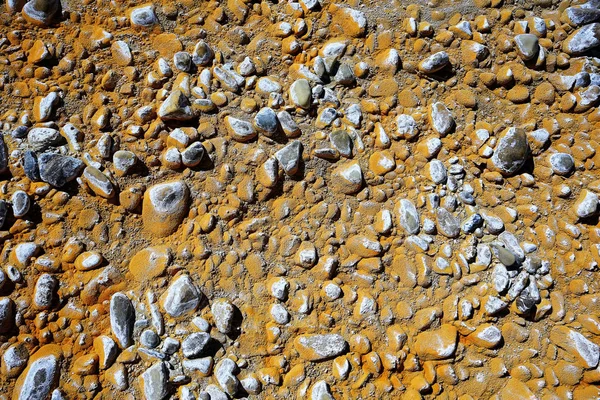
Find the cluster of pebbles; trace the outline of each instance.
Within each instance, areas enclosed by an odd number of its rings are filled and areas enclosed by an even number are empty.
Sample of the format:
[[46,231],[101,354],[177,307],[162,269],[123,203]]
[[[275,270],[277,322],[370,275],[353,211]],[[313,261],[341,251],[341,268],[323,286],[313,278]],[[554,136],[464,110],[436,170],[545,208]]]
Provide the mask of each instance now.
[[184,1],[156,3],[38,0],[7,0],[0,16],[0,244],[0,400],[71,399],[223,400],[241,398],[378,399],[600,399],[600,173],[600,24],[600,1],[437,0],[412,4],[392,0]]

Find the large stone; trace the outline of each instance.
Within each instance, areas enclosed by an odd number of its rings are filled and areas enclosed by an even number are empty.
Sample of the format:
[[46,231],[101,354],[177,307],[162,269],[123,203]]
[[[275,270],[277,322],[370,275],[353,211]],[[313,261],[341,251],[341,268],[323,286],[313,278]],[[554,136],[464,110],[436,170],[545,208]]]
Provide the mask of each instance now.
[[444,51],[440,51],[432,55],[420,62],[418,67],[420,71],[427,74],[431,74],[439,71],[449,65],[450,61],[448,53]]
[[30,358],[29,363],[25,371],[21,374],[14,387],[12,400],[45,400],[54,386],[58,383],[60,372],[59,367],[62,357],[62,351],[59,345],[50,344],[42,347]]
[[513,400],[517,399],[522,400],[537,400],[538,398],[531,390],[528,385],[516,378],[509,378],[505,386],[501,389],[500,394],[500,398],[503,400]]
[[205,349],[210,340],[210,334],[203,332],[196,332],[189,335],[183,340],[182,345],[182,351],[184,356],[189,359],[193,359],[202,356]]
[[96,195],[109,199],[116,195],[116,191],[112,183],[107,176],[98,169],[92,166],[87,166],[84,170],[83,175],[83,179]]
[[167,236],[175,232],[187,214],[189,202],[189,190],[185,182],[181,181],[174,181],[155,185],[150,188],[145,192],[143,201],[142,216],[145,229],[150,232],[160,237]]
[[135,320],[135,309],[130,299],[122,293],[118,292],[113,295],[110,302],[110,318],[111,330],[117,342],[122,349],[129,347],[132,343],[132,338]]
[[44,151],[50,147],[58,144],[61,142],[62,138],[59,131],[55,129],[43,127],[33,128],[28,132],[27,136],[28,142],[32,149],[36,151]]
[[413,235],[418,233],[420,229],[420,220],[419,215],[415,206],[410,200],[406,199],[401,199],[398,204],[396,208],[396,214],[397,214],[400,226],[410,235]]
[[302,153],[303,147],[300,141],[293,141],[275,153],[275,156],[279,163],[279,164],[288,175],[292,176],[298,173],[300,168],[300,163],[302,159]]
[[178,121],[185,121],[194,118],[194,114],[189,100],[181,90],[175,88],[161,105],[158,111],[158,115],[162,121],[169,121],[173,120]]
[[429,115],[429,119],[431,126],[435,132],[441,136],[445,136],[453,131],[455,127],[455,122],[453,117],[451,113],[448,109],[442,102],[437,102],[431,105]]
[[190,275],[181,275],[172,282],[166,292],[161,297],[161,304],[167,314],[172,317],[179,317],[194,311],[196,310],[200,302],[202,295],[189,276]]
[[158,362],[150,367],[143,373],[139,377],[140,388],[143,394],[145,400],[164,400],[169,394],[169,372],[164,362]]
[[414,346],[415,351],[421,360],[426,361],[447,359],[453,357],[456,351],[458,339],[458,334],[457,330],[453,325],[445,324],[435,331],[427,331],[419,334],[416,339]]
[[306,360],[315,362],[333,358],[345,353],[348,351],[348,344],[340,334],[304,334],[298,336],[294,341],[294,346],[300,355],[300,357]]
[[231,333],[233,329],[233,325],[235,314],[235,307],[229,300],[224,298],[220,298],[215,300],[211,305],[211,309],[217,330],[223,334],[227,334]]
[[563,43],[563,51],[571,55],[579,55],[600,46],[600,22],[589,24],[582,27],[571,33]]
[[339,165],[333,172],[331,180],[331,186],[334,191],[348,195],[355,194],[360,191],[363,185],[363,174],[360,165],[357,161],[354,161]]
[[44,27],[50,25],[56,18],[60,10],[61,5],[59,0],[33,0],[28,2],[23,6],[22,13],[23,17],[30,23],[35,25]]
[[550,333],[550,339],[552,343],[561,348],[574,357],[582,364],[584,368],[595,368],[598,366],[600,358],[600,349],[599,345],[591,341],[580,333],[565,326],[555,326]]
[[501,135],[495,149],[491,160],[494,166],[504,175],[511,175],[519,171],[528,159],[529,155],[529,148],[526,134],[524,130],[519,128],[512,127],[505,130]]
[[41,180],[50,184],[56,187],[62,187],[76,178],[85,166],[81,160],[71,157],[53,153],[43,153],[38,158],[39,171]]
[[538,55],[539,49],[538,37],[533,34],[520,34],[515,36],[514,40],[518,51],[521,58],[527,61],[533,59]]

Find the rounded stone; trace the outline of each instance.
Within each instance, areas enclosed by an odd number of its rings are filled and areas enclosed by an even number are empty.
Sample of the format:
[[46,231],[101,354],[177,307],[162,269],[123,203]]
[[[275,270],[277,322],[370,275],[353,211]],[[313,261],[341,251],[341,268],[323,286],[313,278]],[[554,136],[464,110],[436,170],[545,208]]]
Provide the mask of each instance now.
[[520,170],[528,159],[529,153],[529,148],[527,138],[525,131],[519,128],[511,127],[504,131],[499,140],[491,160],[494,166],[504,175],[512,175]]
[[181,181],[176,181],[154,185],[145,192],[143,202],[142,217],[145,229],[154,234],[161,237],[167,236],[175,232],[187,214],[188,210],[189,196],[189,190],[185,182]]

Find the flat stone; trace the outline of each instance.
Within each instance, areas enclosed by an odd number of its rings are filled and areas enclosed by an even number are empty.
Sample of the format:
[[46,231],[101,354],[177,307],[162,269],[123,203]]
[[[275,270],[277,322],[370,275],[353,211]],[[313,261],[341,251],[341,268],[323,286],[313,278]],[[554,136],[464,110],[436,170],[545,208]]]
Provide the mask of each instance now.
[[254,124],[257,130],[264,133],[267,136],[273,136],[277,131],[279,126],[277,116],[275,112],[269,107],[263,107],[256,115],[254,119]]
[[308,361],[316,362],[330,359],[346,353],[348,350],[348,344],[340,334],[304,334],[296,337],[294,341],[294,346],[300,355],[300,357]]
[[158,362],[150,367],[143,373],[139,376],[140,387],[145,400],[162,400],[168,397],[170,391],[169,388],[169,372],[164,362]]
[[168,315],[172,317],[180,317],[195,311],[198,307],[202,298],[202,294],[198,289],[189,276],[184,274],[175,279],[169,286],[165,293],[161,297],[160,301],[163,308]]
[[175,232],[187,214],[188,210],[190,193],[186,183],[182,181],[175,181],[155,185],[148,189],[144,195],[142,213],[142,219],[146,230],[160,237],[167,236]]
[[571,55],[579,55],[600,46],[600,23],[596,22],[584,26],[571,33],[563,43],[563,51]]
[[100,170],[96,168],[91,166],[87,166],[84,170],[83,175],[83,179],[96,195],[100,196],[107,199],[113,198],[116,194],[116,191],[112,183],[105,174],[103,174]]
[[31,199],[25,191],[21,190],[16,190],[11,197],[12,208],[13,210],[13,215],[17,218],[21,218],[25,216],[29,212],[31,204]]
[[350,252],[364,258],[379,256],[382,252],[383,248],[379,241],[375,238],[362,235],[354,235],[348,239],[346,244]]
[[565,153],[555,153],[549,156],[549,161],[550,165],[554,173],[558,175],[565,176],[569,174],[573,171],[575,165],[573,157],[569,154]]
[[420,333],[416,338],[414,346],[414,350],[421,360],[427,361],[432,360],[439,360],[451,358],[453,357],[456,351],[458,340],[458,334],[457,330],[453,325],[443,324],[440,328],[434,331],[428,331]]
[[561,348],[577,359],[586,368],[595,368],[598,366],[600,357],[600,349],[599,345],[591,341],[578,332],[565,326],[555,326],[550,332],[550,340],[557,346]]
[[136,281],[148,281],[162,275],[170,263],[172,258],[169,246],[163,245],[159,245],[146,248],[136,253],[131,259],[129,263],[129,271]]
[[135,320],[135,309],[130,299],[122,293],[118,292],[111,297],[110,306],[110,315],[111,331],[117,342],[120,348],[124,349],[128,347],[133,343],[132,338]]
[[303,108],[309,108],[311,104],[312,97],[312,93],[310,85],[308,80],[304,79],[298,79],[292,83],[289,90],[290,100],[297,106]]
[[63,355],[60,346],[52,344],[48,344],[40,348],[30,359],[27,367],[19,377],[14,386],[12,400],[44,400],[49,396],[50,392],[58,383],[60,372],[60,364]]
[[506,129],[501,135],[495,149],[491,159],[494,166],[504,175],[512,175],[520,170],[527,160],[529,156],[529,148],[526,134],[523,129],[512,127]]
[[401,199],[398,204],[396,210],[400,226],[410,235],[414,235],[418,233],[420,228],[420,221],[419,214],[414,204],[410,200],[406,199]]
[[27,139],[29,144],[33,150],[38,151],[44,151],[53,146],[60,144],[62,137],[57,129],[43,128],[33,128],[28,132]]
[[499,328],[491,324],[483,324],[479,326],[475,331],[468,335],[468,339],[477,346],[488,349],[492,349],[498,346],[502,341],[502,334]]
[[459,236],[460,232],[460,223],[458,219],[451,213],[443,207],[439,207],[436,211],[436,216],[437,228],[440,233],[445,236],[449,238],[455,238]]
[[518,52],[522,59],[527,61],[533,59],[538,55],[539,49],[539,44],[538,37],[533,34],[519,34],[514,37],[515,43],[517,47]]
[[239,142],[247,142],[253,140],[258,134],[254,127],[250,122],[235,118],[230,116],[226,116],[224,120],[225,124],[230,136],[235,140]]
[[444,51],[440,51],[430,56],[424,60],[420,62],[418,67],[420,71],[427,74],[431,74],[439,71],[449,65],[450,61],[448,53]]
[[155,14],[154,10],[154,6],[151,4],[145,4],[134,8],[130,10],[129,15],[132,26],[145,28],[150,27],[157,24],[158,20]]
[[41,180],[50,184],[55,187],[62,187],[76,178],[80,173],[84,167],[84,165],[82,161],[78,159],[53,153],[44,153],[38,156],[38,162]]
[[352,140],[348,134],[344,131],[340,130],[337,130],[330,133],[329,138],[332,145],[341,155],[347,158],[352,157],[352,151],[353,145]]
[[302,153],[303,147],[300,141],[297,140],[290,143],[275,153],[275,156],[279,163],[279,164],[288,175],[292,176],[298,173],[300,168],[300,164],[302,159]]

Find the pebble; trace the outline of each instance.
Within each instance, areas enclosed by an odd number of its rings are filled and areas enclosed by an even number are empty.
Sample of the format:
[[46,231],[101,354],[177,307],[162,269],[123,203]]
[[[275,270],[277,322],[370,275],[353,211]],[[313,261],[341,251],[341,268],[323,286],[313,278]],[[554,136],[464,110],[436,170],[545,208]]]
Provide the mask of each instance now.
[[193,333],[186,337],[183,341],[181,346],[183,354],[186,358],[191,359],[197,358],[203,355],[205,349],[211,339],[209,334],[204,332],[197,333]]
[[598,366],[600,357],[600,347],[595,343],[588,339],[580,333],[565,326],[555,326],[550,332],[550,340],[557,346],[563,349],[582,363],[585,368],[595,368]]
[[158,20],[154,12],[154,6],[149,4],[132,8],[129,15],[132,26],[141,27],[145,28],[150,27],[158,23]]
[[290,100],[297,106],[305,109],[310,107],[312,98],[312,93],[309,81],[305,79],[298,79],[291,84],[289,90]]
[[522,129],[513,127],[511,128],[507,128],[501,135],[491,160],[494,165],[502,174],[511,175],[519,171],[523,166],[527,160],[529,155],[529,148],[526,134]]
[[164,362],[157,362],[142,373],[139,377],[140,388],[146,400],[164,400],[169,394],[169,372]]
[[279,124],[278,123],[277,115],[272,109],[268,107],[264,107],[257,113],[254,119],[254,126],[258,131],[263,133],[268,136],[273,136],[277,132]]
[[580,194],[575,203],[573,207],[575,212],[576,216],[583,219],[588,218],[594,216],[598,212],[599,200],[598,196],[594,193],[588,190],[583,189]]
[[514,40],[518,50],[519,54],[523,60],[527,61],[531,60],[537,56],[539,50],[538,37],[533,34],[520,34],[515,36]]
[[60,9],[60,2],[57,0],[33,0],[25,3],[22,9],[23,17],[31,24],[43,27],[47,26],[53,23]]
[[47,398],[57,381],[60,373],[60,362],[62,361],[63,353],[59,345],[49,344],[43,346],[30,357],[27,367],[21,374],[17,380],[13,390],[13,399],[18,400],[41,400]]
[[51,147],[59,144],[62,138],[58,130],[50,128],[32,128],[27,135],[27,139],[29,144],[33,150],[37,152],[41,152],[46,150]]
[[43,153],[38,156],[38,162],[40,177],[41,180],[50,184],[55,187],[62,187],[76,178],[80,174],[84,167],[83,161],[69,156],[65,156],[53,153]]
[[419,214],[414,204],[410,200],[406,199],[401,199],[398,204],[396,214],[398,217],[400,226],[405,230],[407,234],[412,235],[417,234],[420,229],[420,219]]
[[135,320],[135,310],[131,301],[127,296],[122,293],[116,293],[111,297],[110,306],[110,321],[112,333],[121,349],[124,349],[128,347],[132,344],[132,338]]
[[340,164],[332,173],[335,178],[333,181],[333,189],[338,192],[349,195],[355,194],[360,191],[363,185],[363,172],[358,162],[349,162],[344,164]]
[[227,129],[231,137],[235,140],[239,142],[247,142],[253,140],[258,134],[253,125],[249,122],[228,116],[224,120]]
[[232,332],[234,328],[235,307],[229,300],[222,298],[213,301],[211,308],[211,312],[212,312],[216,327],[218,331],[224,334],[228,334]]
[[330,359],[346,353],[348,350],[348,344],[340,334],[304,334],[296,337],[293,345],[303,359],[314,362]]
[[455,122],[453,117],[451,113],[444,104],[440,102],[435,102],[437,103],[432,104],[430,108],[429,119],[433,130],[441,136],[445,136],[453,131],[455,127]]
[[164,121],[185,121],[194,118],[194,116],[189,99],[184,94],[181,90],[177,89],[172,91],[161,105],[158,111],[158,116]]
[[441,360],[453,357],[456,351],[458,335],[457,330],[453,325],[443,324],[438,330],[423,332],[417,335],[414,346],[414,350],[419,357],[424,360]]
[[161,304],[167,314],[172,317],[180,317],[195,311],[198,307],[202,298],[202,294],[188,275],[181,275],[173,281],[161,298]]
[[450,65],[450,59],[448,53],[444,51],[440,51],[432,55],[420,62],[418,67],[421,72],[428,74],[432,74],[437,72],[441,70]]
[[278,161],[279,167],[280,165],[286,174],[292,176],[297,174],[300,170],[302,155],[303,147],[300,141],[297,140],[290,143],[275,153],[275,157]]
[[569,174],[573,171],[575,164],[574,160],[572,156],[566,153],[555,153],[550,156],[548,160],[552,169],[554,173],[561,176],[565,176]]
[[16,190],[13,194],[11,198],[12,207],[13,211],[13,215],[17,218],[21,218],[25,216],[29,212],[31,204],[31,201],[27,193],[21,190]]

